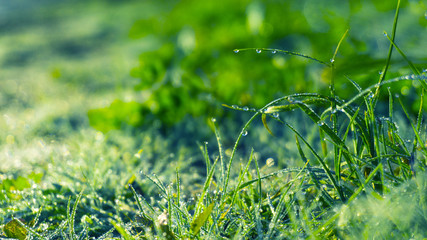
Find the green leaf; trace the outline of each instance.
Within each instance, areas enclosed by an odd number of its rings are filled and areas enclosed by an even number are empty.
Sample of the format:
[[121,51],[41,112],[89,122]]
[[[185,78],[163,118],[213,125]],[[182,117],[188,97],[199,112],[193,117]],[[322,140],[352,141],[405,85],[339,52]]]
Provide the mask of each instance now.
[[32,172],[29,176],[28,174],[28,178],[33,180],[36,183],[40,183],[42,179],[43,175],[43,173],[38,173]]
[[204,211],[195,218],[191,224],[191,230],[195,236],[196,235],[200,232],[200,230],[201,228],[207,220],[211,213],[215,204],[213,203],[211,203]]
[[120,100],[115,100],[110,106],[105,108],[95,109],[88,111],[89,122],[92,127],[99,131],[103,132],[107,132],[115,129],[119,129],[123,126],[129,125],[130,126],[136,127],[142,124],[143,120],[142,111],[143,109],[141,104],[134,101],[128,102],[124,102]]
[[[19,223],[17,219],[13,219],[4,226],[4,231],[7,237],[22,240],[26,239],[27,235],[27,230]],[[20,221],[24,222],[23,220]]]

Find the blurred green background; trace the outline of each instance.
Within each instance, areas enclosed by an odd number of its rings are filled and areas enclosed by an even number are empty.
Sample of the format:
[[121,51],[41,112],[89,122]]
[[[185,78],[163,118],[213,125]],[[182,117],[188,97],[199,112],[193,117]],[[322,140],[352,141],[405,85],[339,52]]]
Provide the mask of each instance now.
[[[193,117],[203,116],[208,118],[222,116],[221,103],[260,108],[276,97],[297,92],[316,92],[327,93],[330,79],[330,69],[326,66],[305,59],[267,52],[256,53],[252,51],[233,54],[233,49],[244,48],[278,48],[302,53],[327,62],[332,56],[339,40],[346,30],[350,28],[350,33],[341,48],[336,62],[337,68],[337,93],[344,98],[349,98],[355,92],[343,75],[345,74],[365,87],[376,83],[380,72],[385,63],[389,42],[383,34],[384,29],[390,33],[396,6],[396,1],[227,1],[170,1],[154,2],[155,7],[161,5],[164,11],[153,15],[145,15],[133,24],[129,32],[129,37],[153,45],[139,55],[139,65],[131,69],[131,76],[140,80],[134,89],[140,93],[134,102],[115,101],[111,106],[89,112],[91,125],[101,131],[120,128],[124,123],[134,126],[148,126],[156,121],[167,126],[171,126],[189,115]],[[426,66],[426,54],[419,49],[426,49],[427,45],[425,6],[422,1],[403,2],[397,35],[397,44],[402,47],[408,56],[422,68]],[[396,55],[388,78],[410,73],[401,57]],[[409,82],[400,92],[406,96],[415,91]]]
[[[278,96],[300,92],[313,92],[328,93],[329,67],[307,59],[277,53],[249,51],[234,53],[236,48],[275,48],[299,52],[327,62],[332,56],[339,40],[346,30],[350,29],[349,35],[344,41],[336,59],[336,89],[339,96],[347,99],[357,92],[343,76],[345,74],[365,88],[377,82],[387,54],[389,43],[383,34],[384,30],[390,33],[397,1],[364,0],[346,1],[333,0],[269,1],[241,0],[237,1],[215,0],[198,1],[194,0],[94,1],[41,1],[2,1],[0,8],[0,112],[0,140],[4,159],[10,156],[10,143],[18,143],[24,146],[43,146],[47,142],[65,139],[73,132],[92,127],[105,133],[114,129],[133,129],[138,131],[154,128],[168,129],[184,120],[190,128],[175,129],[174,134],[191,134],[193,142],[205,137],[208,119],[212,117],[237,121],[240,114],[223,108],[221,104],[236,105],[260,108]],[[398,25],[396,42],[419,69],[427,69],[426,1],[402,1]],[[415,82],[406,82],[394,86],[393,92],[405,95],[407,103],[415,106],[420,86]],[[387,79],[411,73],[407,65],[395,51]]]

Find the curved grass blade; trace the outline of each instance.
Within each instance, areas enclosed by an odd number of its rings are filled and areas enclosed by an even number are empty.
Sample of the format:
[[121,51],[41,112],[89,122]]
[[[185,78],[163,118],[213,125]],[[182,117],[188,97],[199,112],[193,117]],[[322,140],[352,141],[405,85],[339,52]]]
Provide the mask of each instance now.
[[233,50],[235,53],[245,51],[255,51],[258,53],[263,52],[261,51],[266,51],[274,53],[280,53],[288,55],[298,56],[304,58],[309,59],[324,65],[330,66],[330,64],[328,63],[312,57],[296,52],[289,51],[285,50],[268,48],[244,48],[242,49],[235,49]]
[[201,228],[205,223],[208,219],[215,205],[215,204],[213,201],[204,211],[195,218],[191,224],[191,230],[194,235],[197,235],[200,231]]
[[269,129],[266,118],[266,114],[264,112],[262,115],[262,122],[267,131],[268,131],[270,135],[274,136],[274,135],[270,129]]
[[224,183],[223,192],[224,192],[222,202],[225,200],[226,192],[227,194],[227,189],[229,181],[229,178],[231,170],[232,163],[234,158],[237,147],[242,137],[246,132],[249,126],[252,122],[252,121],[261,113],[257,112],[250,118],[242,129],[236,141],[232,151],[228,165],[227,170],[226,178]]

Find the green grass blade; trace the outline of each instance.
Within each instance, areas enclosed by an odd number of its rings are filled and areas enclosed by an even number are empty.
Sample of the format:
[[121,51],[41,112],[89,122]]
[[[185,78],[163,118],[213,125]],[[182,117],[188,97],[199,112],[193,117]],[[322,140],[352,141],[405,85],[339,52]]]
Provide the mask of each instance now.
[[283,54],[296,56],[312,60],[321,64],[329,66],[331,65],[328,63],[312,57],[299,53],[285,50],[268,48],[245,48],[243,49],[234,49],[233,51],[237,53],[237,52],[248,51],[255,51],[258,53],[262,53],[260,52],[265,51],[275,53],[281,53]]
[[[378,84],[381,84],[385,79],[385,77],[389,67],[391,59],[393,47],[393,44],[390,44],[386,61],[386,63],[382,71],[379,79]],[[395,13],[392,30],[392,42],[396,41],[395,40],[397,25],[400,7],[400,0],[397,0],[396,12]],[[374,105],[375,105],[377,98],[378,100],[379,90],[381,85],[378,85],[375,91],[374,98]]]
[[204,211],[195,218],[191,224],[191,230],[194,235],[197,235],[200,231],[201,228],[205,223],[208,219],[215,205],[215,204],[213,201]]
[[215,171],[215,167],[219,159],[219,157],[217,157],[214,162],[206,179],[204,185],[202,192],[199,198],[196,206],[196,210],[194,215],[196,216],[198,215],[203,204],[203,201],[207,191],[210,186],[212,181],[212,177]]
[[[384,31],[384,34],[390,42],[394,47],[400,54],[408,64],[413,72],[414,74],[421,75],[421,73],[415,66],[406,56],[403,52],[396,44],[388,35],[386,31]],[[423,84],[423,82],[420,83]]]
[[227,170],[226,178],[224,183],[223,192],[224,192],[222,202],[223,200],[224,202],[227,191],[227,188],[229,183],[229,179],[231,170],[232,163],[234,158],[237,147],[243,135],[244,135],[248,132],[246,132],[252,122],[260,113],[258,112],[252,116],[245,125],[241,131],[236,141],[232,151],[228,165]]
[[426,155],[427,155],[427,151],[426,146],[424,146],[423,142],[416,127],[414,125],[410,119],[409,115],[400,98],[398,98],[398,100],[400,104],[401,105],[404,112],[409,121],[415,135],[415,137],[418,142],[421,149],[424,153]]
[[179,170],[180,169],[176,168],[176,193],[177,191],[176,203],[178,206],[179,208],[180,206],[180,202],[181,198],[180,195],[181,197],[180,180]]
[[352,85],[356,88],[359,93],[360,91],[361,93],[362,89],[356,82],[346,75],[344,75],[345,78],[352,83]]
[[347,35],[349,31],[349,29],[347,29],[341,38],[335,50],[335,51],[331,60],[331,64],[333,65],[335,61],[336,56],[340,47],[340,46]]
[[254,152],[254,148],[253,150],[252,148],[249,160],[247,163],[245,168],[243,172],[242,173],[239,178],[238,183],[234,191],[233,192],[231,201],[230,206],[231,208],[234,204],[234,202],[236,198],[237,194],[240,189],[240,186],[243,181],[244,177],[248,172],[250,165],[254,156],[253,157]]
[[268,131],[270,135],[274,136],[274,135],[270,129],[269,129],[266,118],[266,114],[264,112],[262,115],[262,122],[267,131]]
[[70,213],[70,209],[71,197],[69,200],[67,210],[68,222],[69,232],[70,238],[74,240],[77,239],[77,234],[76,236],[74,226],[76,211],[77,211],[77,207],[83,195],[84,189],[79,193],[71,211]]
[[141,214],[141,215],[145,215],[142,205],[141,201],[138,195],[135,190],[131,184],[129,184],[130,189],[131,189],[135,199],[137,203],[138,208]]
[[110,220],[110,222],[114,227],[123,239],[128,240],[133,240],[136,239],[132,237],[125,229],[122,225],[118,223],[113,220]]
[[221,176],[222,183],[224,184],[225,178],[225,173],[224,158],[224,154],[221,141],[221,135],[219,130],[216,125],[216,120],[214,119],[212,119],[213,127],[214,125],[214,130],[217,141],[219,154],[220,158]]
[[258,188],[258,204],[256,209],[255,207],[255,214],[257,230],[258,235],[259,239],[263,239],[263,235],[262,226],[260,212],[262,204],[262,190],[261,175],[258,163],[258,161],[255,157],[255,163],[257,175],[258,179],[257,178]]

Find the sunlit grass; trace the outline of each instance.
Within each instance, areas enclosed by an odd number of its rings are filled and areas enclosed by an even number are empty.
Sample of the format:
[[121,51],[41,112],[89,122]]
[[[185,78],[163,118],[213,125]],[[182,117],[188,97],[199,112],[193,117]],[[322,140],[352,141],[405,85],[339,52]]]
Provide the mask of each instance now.
[[[426,160],[427,156],[425,116],[422,106],[414,117],[400,99],[405,97],[389,89],[383,92],[387,97],[386,111],[378,111],[377,90],[406,81],[419,82],[419,86],[425,86],[426,74],[416,67],[393,42],[390,49],[399,49],[399,54],[411,67],[413,74],[390,79],[385,77],[390,60],[377,79],[372,79],[372,86],[362,88],[349,78],[357,93],[352,97],[341,96],[330,77],[331,95],[312,93],[294,94],[277,99],[259,109],[242,106],[225,106],[241,114],[240,119],[211,119],[207,124],[213,131],[195,128],[198,119],[186,118],[177,127],[166,130],[154,124],[144,131],[129,128],[104,134],[89,128],[85,114],[88,108],[109,103],[116,94],[128,96],[129,92],[118,90],[115,94],[107,90],[121,84],[122,78],[110,84],[110,72],[101,73],[102,64],[91,64],[91,60],[99,59],[98,55],[76,64],[81,73],[66,66],[54,65],[52,76],[42,75],[37,85],[28,80],[27,88],[35,90],[35,94],[15,96],[14,106],[0,119],[1,155],[5,158],[0,167],[9,171],[0,173],[0,236],[39,239],[217,239],[225,238],[246,239],[342,238],[347,239],[381,238],[390,239],[424,238],[427,212]],[[256,55],[259,50],[273,54],[291,54],[314,61],[334,70],[334,63],[287,51],[259,48],[247,50]],[[84,77],[99,78],[96,82],[85,84]],[[106,88],[94,96],[89,93],[101,86]],[[17,85],[10,80],[5,88],[14,89]],[[111,71],[121,77],[123,73],[119,68]],[[187,132],[197,133],[203,139],[196,139]],[[22,111],[26,103],[35,108]],[[86,71],[92,68],[100,72],[91,74]],[[422,104],[423,94],[415,99]],[[62,79],[54,79],[59,73]],[[240,127],[242,119],[247,122]],[[245,57],[237,53],[236,58]]]

